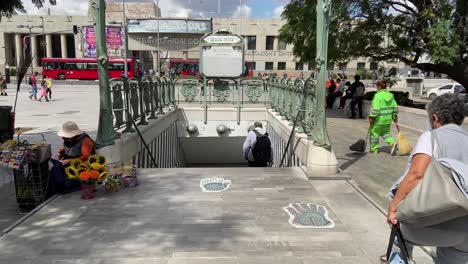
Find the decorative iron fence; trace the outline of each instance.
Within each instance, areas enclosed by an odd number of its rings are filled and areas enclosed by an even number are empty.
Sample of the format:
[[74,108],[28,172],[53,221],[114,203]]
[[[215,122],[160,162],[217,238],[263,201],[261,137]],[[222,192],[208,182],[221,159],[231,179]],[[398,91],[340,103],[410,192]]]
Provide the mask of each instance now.
[[[282,158],[287,146],[287,141],[283,140],[283,139],[269,124],[266,129],[267,132],[271,141],[273,157],[272,167],[280,167]],[[296,156],[294,152],[294,147],[289,146],[289,150],[287,154],[286,158],[283,163],[283,167],[295,167],[304,166],[306,162],[305,160],[301,160],[300,157]]]
[[151,152],[157,164],[153,164],[150,155],[146,149],[142,146],[140,146],[140,150],[133,158],[133,163],[139,168],[179,168],[185,166],[185,160],[183,154],[182,148],[180,142],[177,131],[177,127],[176,123],[173,123],[165,129],[150,142],[148,142],[149,151]]
[[210,104],[235,104],[239,102],[242,104],[263,104],[267,102],[268,96],[266,83],[259,79],[251,79],[241,80],[240,85],[237,81],[229,80],[219,80],[206,82],[206,88],[200,79],[180,79],[176,81],[176,85],[177,103],[195,103],[202,104],[205,99],[205,91],[206,93],[206,101]]
[[279,78],[275,79],[271,78],[268,86],[269,96],[269,108],[280,115],[284,120],[288,120],[291,126],[298,116],[297,129],[297,133],[304,133],[311,137],[313,132],[316,112],[316,81],[310,78],[305,79],[299,78],[295,79],[287,78]]
[[175,80],[166,77],[158,78],[153,78],[147,77],[142,79],[136,78],[115,78],[110,80],[111,97],[112,103],[112,108],[114,119],[114,129],[123,129],[122,133],[134,132],[132,125],[132,119],[139,125],[147,125],[147,119],[157,119],[159,115],[163,115],[167,112],[177,107],[175,96]]

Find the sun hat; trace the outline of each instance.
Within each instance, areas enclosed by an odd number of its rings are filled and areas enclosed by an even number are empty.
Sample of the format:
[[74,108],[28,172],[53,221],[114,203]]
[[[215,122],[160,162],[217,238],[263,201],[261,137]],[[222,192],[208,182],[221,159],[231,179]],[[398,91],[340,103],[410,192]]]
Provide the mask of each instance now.
[[72,121],[68,121],[64,123],[63,122],[62,128],[59,130],[58,135],[58,136],[67,138],[71,138],[75,136],[80,135],[82,132],[76,123]]

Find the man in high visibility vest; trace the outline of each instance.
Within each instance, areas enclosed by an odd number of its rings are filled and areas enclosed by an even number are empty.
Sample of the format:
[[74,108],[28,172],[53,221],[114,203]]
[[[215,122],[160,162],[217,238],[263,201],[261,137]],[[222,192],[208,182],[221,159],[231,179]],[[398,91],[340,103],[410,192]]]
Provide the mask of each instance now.
[[396,144],[395,140],[390,133],[391,124],[393,120],[396,124],[398,120],[398,106],[394,98],[393,94],[386,89],[387,85],[384,81],[378,81],[376,87],[377,85],[377,92],[374,96],[372,103],[372,108],[371,112],[369,116],[370,129],[371,153],[379,153],[379,138],[383,137],[386,143],[390,145],[391,149],[392,156],[396,150]]

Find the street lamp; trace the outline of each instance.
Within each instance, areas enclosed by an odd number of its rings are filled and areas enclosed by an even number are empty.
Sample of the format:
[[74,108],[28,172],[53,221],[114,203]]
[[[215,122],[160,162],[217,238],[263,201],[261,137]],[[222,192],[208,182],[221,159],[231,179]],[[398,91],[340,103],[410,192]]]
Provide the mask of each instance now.
[[32,76],[34,72],[33,68],[33,64],[32,62],[33,58],[32,53],[33,55],[32,40],[32,29],[35,28],[43,28],[43,26],[24,25],[18,25],[17,28],[25,28],[29,29],[29,33],[30,47],[31,67],[31,74]]
[[[160,54],[159,56],[160,48],[160,29],[159,27],[160,15],[158,11],[157,29],[157,50],[158,54],[157,61],[158,65],[157,66],[157,76],[159,77],[161,76],[160,67]],[[160,11],[160,9],[159,0],[157,0],[157,6]]]

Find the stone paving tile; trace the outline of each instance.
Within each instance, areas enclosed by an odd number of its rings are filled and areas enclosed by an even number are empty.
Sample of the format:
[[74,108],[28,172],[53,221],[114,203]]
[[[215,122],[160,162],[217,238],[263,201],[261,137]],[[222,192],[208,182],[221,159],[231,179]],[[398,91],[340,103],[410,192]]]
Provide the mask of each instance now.
[[[389,151],[389,147],[380,138],[381,153],[377,154],[364,153],[364,154],[350,151],[348,146],[365,137],[368,127],[368,123],[366,119],[348,119],[340,110],[327,110],[327,126],[332,146],[338,160],[341,169],[355,181],[360,188],[383,208],[387,208],[388,204],[388,200],[386,196],[391,186],[404,172],[408,158],[408,156],[390,156]],[[421,133],[402,127],[402,131],[414,146]],[[392,135],[396,137],[397,133],[395,125],[392,125]]]
[[[97,198],[90,201],[81,200],[78,193],[61,196],[19,227],[0,240],[0,255],[4,258],[12,258],[9,264],[24,263],[17,256],[24,256],[33,263],[235,263],[314,263],[315,259],[330,260],[315,263],[332,263],[342,258],[344,264],[349,260],[370,260],[385,250],[387,232],[382,216],[344,182],[317,182],[298,177],[296,169],[282,169],[280,174],[270,173],[270,169],[247,169],[240,173],[235,169],[223,169],[223,174],[233,181],[233,189],[222,193],[202,193],[198,181],[206,175],[214,175],[219,169],[192,169],[166,169],[140,171],[141,186],[109,195],[99,192]],[[330,218],[337,223],[334,229],[296,229],[288,223],[289,216],[281,208],[295,202],[317,202],[329,208]],[[369,227],[379,228],[365,230],[366,224],[357,222],[351,214],[353,210],[372,223]],[[309,192],[295,190],[304,190],[304,186],[309,186]],[[262,201],[255,200],[256,196],[265,197]],[[170,192],[159,192],[166,188]],[[191,199],[183,199],[187,194]]]

